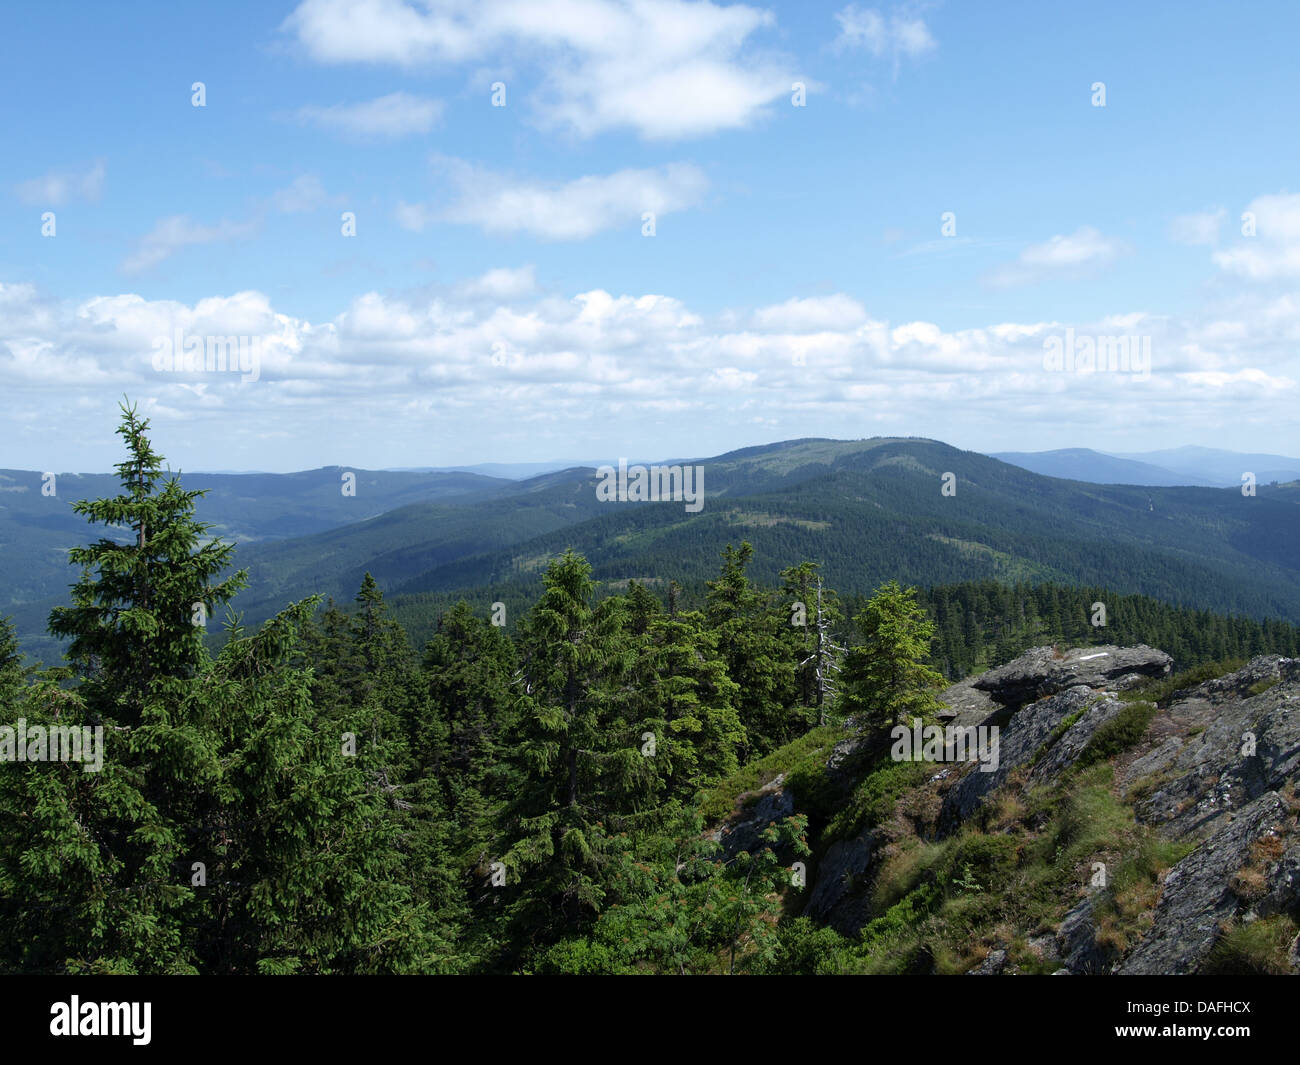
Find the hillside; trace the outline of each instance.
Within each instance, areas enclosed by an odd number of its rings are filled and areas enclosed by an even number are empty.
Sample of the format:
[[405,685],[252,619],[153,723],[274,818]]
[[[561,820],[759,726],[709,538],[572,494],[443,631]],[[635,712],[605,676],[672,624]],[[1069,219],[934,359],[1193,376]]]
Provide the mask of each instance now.
[[1182,473],[1132,457],[1127,458],[1112,456],[1088,448],[1073,448],[1034,452],[992,452],[992,457],[1042,475],[1101,484],[1122,484],[1126,485],[1223,487],[1222,481],[1208,479],[1198,473]]
[[[54,612],[53,629],[76,640],[69,668],[33,674],[8,623],[0,623],[1,750],[13,762],[0,777],[0,971],[40,973],[906,973],[1297,972],[1300,896],[1296,896],[1300,669],[1295,626],[1218,618],[1094,589],[985,582],[918,592],[889,579],[867,597],[841,593],[814,562],[799,561],[764,583],[750,542],[725,549],[695,604],[678,588],[628,581],[613,595],[572,550],[546,560],[541,586],[511,628],[481,601],[448,609],[418,652],[371,574],[364,574],[346,612],[307,598],[260,626],[234,626],[219,639],[193,619],[196,592],[217,612],[239,592],[229,573],[234,546],[208,542],[189,497],[165,479],[134,409],[123,411],[133,458],[123,500],[92,515],[146,533],[123,544],[94,540],[72,604]],[[811,441],[725,458],[720,510],[817,490],[831,477],[849,501],[940,518],[924,488],[927,460],[948,463],[963,494],[1000,514],[1033,475],[928,442],[877,441],[847,450]],[[546,526],[592,506],[584,475],[566,470],[492,502]],[[1100,630],[1172,640],[1193,669],[1177,675],[1165,650],[1098,642]],[[1077,498],[1073,482],[1047,481],[1037,487],[1104,518],[1114,490]],[[1039,633],[1079,633],[1091,647],[1052,642],[982,670]],[[482,515],[483,504],[442,504],[448,526]],[[626,506],[559,531],[644,514]],[[926,658],[937,653],[965,679],[950,685]],[[1207,656],[1263,648],[1247,665]],[[449,551],[475,530],[444,530]],[[767,495],[731,495],[750,482]]]
[[1101,484],[1121,484],[1159,486],[1180,485],[1218,487],[1240,487],[1243,473],[1251,472],[1259,485],[1300,479],[1300,460],[1272,454],[1242,453],[1197,446],[1184,447],[1142,453],[1110,454],[1086,448],[1061,449],[1035,452],[993,452],[994,457],[1040,474]]
[[1168,656],[1149,647],[1077,650],[1045,647],[944,692],[941,719],[949,728],[1000,728],[995,757],[985,761],[899,762],[850,733],[810,734],[714,792],[714,809],[732,809],[712,830],[724,849],[752,846],[759,826],[806,818],[811,846],[806,887],[784,893],[777,945],[760,971],[775,973],[1168,974],[1294,974],[1300,972],[1300,828],[1296,776],[1300,763],[1300,723],[1291,708],[1300,695],[1300,659],[1271,656],[1171,677]]
[[[802,559],[816,559],[843,592],[865,592],[892,576],[917,585],[990,578],[1099,585],[1220,612],[1300,620],[1300,547],[1294,536],[1295,501],[1263,491],[1250,500],[1227,489],[1096,486],[1042,477],[987,457],[924,440],[876,439],[856,442],[795,441],[703,459],[707,505],[696,515],[673,503],[593,503],[596,481],[593,471],[570,471],[519,485],[529,493],[474,506],[485,540],[478,546],[459,537],[448,511],[415,511],[392,519],[425,526],[419,548],[400,558],[391,553],[384,527],[350,531],[342,554],[332,555],[338,536],[309,538],[245,552],[240,561],[260,574],[263,566],[307,569],[324,551],[337,558],[341,592],[355,588],[361,572],[374,571],[399,604],[404,597],[472,591],[503,599],[532,586],[545,561],[571,546],[591,560],[596,578],[612,583],[632,578],[696,581],[710,575],[725,544],[747,539],[755,545],[757,574],[765,578]],[[486,540],[524,501],[571,504],[556,519],[556,527],[496,548]],[[260,585],[246,601],[253,615],[284,603],[279,599],[259,600]],[[941,495],[941,475],[956,474],[956,496]],[[280,597],[316,589],[304,583],[279,587]],[[420,564],[439,548],[443,554],[433,566]]]
[[[594,469],[564,469],[515,483],[460,474],[364,474],[357,498],[343,497],[334,486],[337,471],[253,478],[186,477],[184,483],[212,487],[198,514],[240,543],[235,565],[249,569],[250,585],[234,604],[254,624],[293,601],[317,593],[348,601],[366,572],[372,572],[416,637],[425,638],[433,622],[430,605],[456,599],[520,604],[535,592],[540,570],[570,546],[590,559],[596,579],[612,590],[630,578],[697,586],[713,573],[723,547],[747,538],[756,548],[755,574],[770,581],[780,569],[805,559],[816,560],[844,594],[866,593],[890,577],[923,586],[987,579],[1096,586],[1223,614],[1300,621],[1300,543],[1294,535],[1299,497],[1290,488],[1263,488],[1251,499],[1232,489],[1102,486],[1044,477],[988,457],[922,439],[878,438],[863,441],[801,440],[750,448],[702,460],[706,505],[692,514],[680,503],[599,502]],[[50,658],[56,646],[42,635],[48,610],[62,601],[71,572],[55,562],[77,539],[81,521],[71,513],[40,517],[28,484],[0,525],[17,533],[18,550],[5,549],[3,567],[14,572],[9,606],[26,649]],[[98,481],[62,482],[59,501],[93,493]],[[955,475],[955,496],[940,493],[944,473]],[[412,497],[437,500],[392,507],[387,503]],[[308,535],[285,534],[315,523]],[[266,520],[262,542],[250,539]],[[368,515],[343,525],[346,514]]]

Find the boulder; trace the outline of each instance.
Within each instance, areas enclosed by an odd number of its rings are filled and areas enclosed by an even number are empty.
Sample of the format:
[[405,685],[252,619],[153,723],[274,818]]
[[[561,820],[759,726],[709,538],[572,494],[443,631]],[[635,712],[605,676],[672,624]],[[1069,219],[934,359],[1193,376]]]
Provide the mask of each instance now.
[[[1300,660],[1266,656],[1254,660],[1241,670],[1188,690],[1169,707],[1169,714],[1187,724],[1197,722],[1195,734],[1168,741],[1132,765],[1121,782],[1128,788],[1143,776],[1158,774],[1162,784],[1135,808],[1140,821],[1156,825],[1169,837],[1203,836],[1217,829],[1219,821],[1267,792],[1281,789],[1300,774]],[[1254,695],[1250,689],[1271,681],[1277,682]]]
[[1078,685],[1121,691],[1145,679],[1167,675],[1173,666],[1169,654],[1144,645],[1133,647],[1104,646],[1079,648],[1063,652],[1050,647],[1035,648],[1002,666],[985,673],[973,681],[973,688],[987,693],[997,702],[1007,706],[1019,706]]
[[871,917],[868,889],[871,881],[871,867],[881,839],[876,830],[869,830],[852,839],[834,842],[817,864],[813,889],[803,912],[807,916],[827,924],[845,936],[855,936]]
[[968,971],[965,975],[997,975],[1002,973],[1007,964],[1007,950],[998,949],[990,952],[983,962],[978,966]]
[[985,797],[1002,785],[1014,770],[1032,761],[1041,748],[1047,743],[1064,719],[1086,707],[1097,696],[1089,687],[1077,686],[1019,710],[1000,731],[998,741],[998,768],[987,773],[977,766],[972,766],[946,794],[939,818],[940,832],[947,835],[973,814]]
[[794,813],[794,797],[784,785],[784,777],[782,773],[756,793],[756,799],[738,814],[712,832],[710,838],[721,844],[724,855],[729,860],[743,851],[754,853],[766,845],[760,836],[770,823],[782,821]]

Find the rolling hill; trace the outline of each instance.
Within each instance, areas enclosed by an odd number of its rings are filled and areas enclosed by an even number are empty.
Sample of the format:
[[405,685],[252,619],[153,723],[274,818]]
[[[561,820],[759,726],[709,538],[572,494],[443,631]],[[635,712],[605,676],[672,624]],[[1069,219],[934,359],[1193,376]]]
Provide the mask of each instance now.
[[[416,638],[428,635],[438,605],[462,593],[476,601],[520,603],[533,591],[547,561],[570,546],[589,557],[596,577],[611,587],[633,578],[696,584],[716,574],[721,548],[747,538],[756,547],[754,574],[767,579],[802,559],[820,561],[831,585],[846,594],[868,591],[891,578],[922,585],[989,579],[1098,586],[1221,613],[1300,621],[1300,544],[1295,535],[1300,499],[1290,488],[1263,488],[1251,499],[1232,489],[1101,485],[1045,477],[983,455],[918,438],[878,438],[855,441],[805,439],[749,448],[702,460],[706,503],[700,513],[688,513],[683,503],[599,502],[594,469],[577,467],[511,483],[475,477],[420,486],[417,473],[403,491],[443,492],[442,498],[397,506],[364,519],[277,540],[242,541],[236,563],[249,570],[250,584],[235,605],[254,624],[296,599],[317,592],[350,601],[366,571],[372,572]],[[26,644],[33,645],[58,594],[9,607]],[[243,496],[245,521],[258,510],[283,514],[286,501],[267,502],[250,491]],[[230,504],[216,493],[199,505],[205,521]],[[74,520],[60,535],[86,539],[87,527]],[[940,491],[945,473],[955,475],[955,495]],[[335,520],[343,510],[330,499],[331,512],[312,521]],[[290,513],[279,518],[281,530],[296,519]]]

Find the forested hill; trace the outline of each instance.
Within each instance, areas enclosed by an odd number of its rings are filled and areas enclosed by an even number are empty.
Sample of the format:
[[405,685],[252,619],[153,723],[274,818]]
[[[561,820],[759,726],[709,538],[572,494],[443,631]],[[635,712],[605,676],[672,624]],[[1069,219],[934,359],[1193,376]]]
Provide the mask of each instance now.
[[[346,602],[369,571],[421,637],[433,622],[415,613],[459,598],[519,605],[534,598],[545,563],[572,547],[588,558],[599,586],[613,591],[629,579],[697,585],[709,576],[724,546],[746,539],[755,545],[754,576],[772,582],[781,569],[805,559],[819,560],[828,579],[845,594],[865,593],[891,578],[922,586],[986,579],[1101,587],[1222,614],[1300,620],[1300,542],[1295,535],[1298,498],[1293,486],[1261,486],[1254,497],[1233,489],[1107,486],[1053,479],[929,439],[878,438],[860,441],[795,440],[692,461],[703,470],[704,508],[693,514],[680,502],[601,502],[595,469],[565,469],[513,484],[487,481],[449,484],[441,501],[417,503],[375,514],[365,481],[354,498],[340,495],[337,471],[319,471],[334,499],[330,520],[350,507],[367,518],[310,535],[240,545],[234,564],[250,569],[250,585],[234,603],[249,624],[261,621],[295,599],[318,592]],[[25,646],[49,656],[52,646],[39,640],[48,611],[60,598],[52,595],[10,608]],[[224,513],[225,501],[199,501],[199,518]],[[951,474],[951,494],[943,494],[945,474]],[[61,532],[59,550],[74,542]]]
[[[240,601],[257,618],[310,589],[345,599],[371,571],[399,607],[411,598],[491,595],[492,601],[523,602],[535,593],[546,561],[571,547],[590,560],[596,580],[612,588],[628,580],[699,582],[711,575],[722,548],[745,538],[755,545],[755,575],[773,581],[780,569],[807,558],[817,560],[842,593],[867,592],[892,577],[917,586],[986,579],[1100,586],[1221,613],[1300,620],[1300,546],[1295,495],[1264,487],[1253,498],[1228,489],[1100,486],[1043,477],[983,456],[925,440],[876,439],[862,442],[796,441],[740,451],[702,462],[706,500],[703,511],[689,514],[681,503],[597,502],[595,471],[568,471],[525,483],[512,498],[467,505],[446,504],[403,508],[372,522],[241,552],[240,563],[250,568],[251,588]],[[943,474],[954,474],[955,495],[942,495]]]

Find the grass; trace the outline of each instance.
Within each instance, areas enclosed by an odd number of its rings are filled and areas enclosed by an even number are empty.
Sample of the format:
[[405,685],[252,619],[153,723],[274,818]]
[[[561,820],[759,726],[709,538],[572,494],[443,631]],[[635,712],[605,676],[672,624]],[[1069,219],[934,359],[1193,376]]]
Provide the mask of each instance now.
[[1220,936],[1201,971],[1215,975],[1287,975],[1294,972],[1288,960],[1291,945],[1300,931],[1300,926],[1291,916],[1280,914],[1246,923],[1233,922],[1221,931]]
[[1123,953],[1150,928],[1160,893],[1163,874],[1194,849],[1197,844],[1187,841],[1170,841],[1155,835],[1149,835],[1142,839],[1134,852],[1109,873],[1106,891],[1094,906],[1094,917],[1098,930],[1098,941],[1116,955]]
[[[846,947],[838,962],[845,971],[872,973],[928,971],[962,973],[977,965],[992,946],[1007,947],[1010,962],[1023,972],[1052,972],[1060,963],[1028,945],[1030,935],[1055,930],[1062,916],[1081,896],[1098,860],[1115,872],[1106,897],[1118,899],[1106,914],[1115,941],[1130,935],[1156,900],[1159,874],[1183,855],[1179,848],[1161,841],[1153,831],[1135,823],[1132,809],[1114,796],[1112,766],[1099,764],[1072,771],[1056,782],[1015,795],[997,793],[986,825],[997,825],[993,831],[981,831],[973,821],[955,836],[937,842],[906,835],[894,839],[881,851],[881,866],[872,890],[872,909],[879,915],[864,928],[859,943]],[[886,828],[898,832],[900,819],[892,818]]]
[[831,819],[822,837],[823,842],[852,838],[865,830],[881,823],[893,812],[900,799],[912,788],[926,781],[935,771],[934,763],[906,761],[895,762],[886,757],[861,779],[849,800]]
[[1174,693],[1235,672],[1247,664],[1246,659],[1231,658],[1205,663],[1166,677],[1153,679],[1120,694],[1120,698],[1125,701],[1147,701],[1159,704],[1168,700]]
[[805,812],[825,797],[818,791],[828,786],[825,773],[825,761],[833,745],[847,736],[843,730],[833,725],[815,729],[737,770],[704,792],[699,802],[706,823],[715,824],[731,816],[742,803],[745,796],[767,785],[779,775],[784,774],[795,795],[797,804]]
[[1078,765],[1089,765],[1112,758],[1136,745],[1144,736],[1157,710],[1155,703],[1142,701],[1128,702],[1120,712],[1097,729],[1080,755]]

